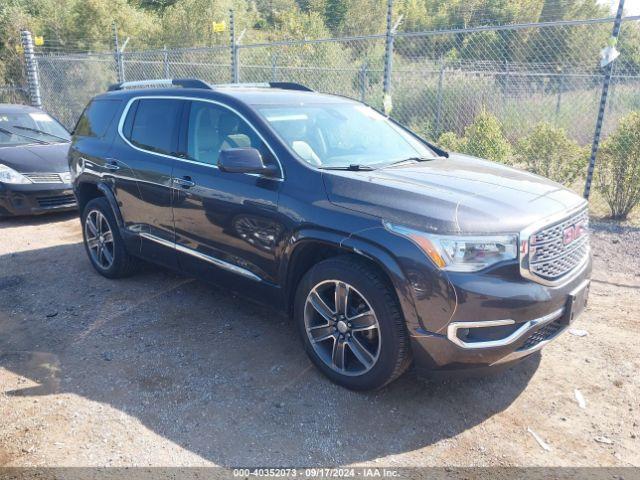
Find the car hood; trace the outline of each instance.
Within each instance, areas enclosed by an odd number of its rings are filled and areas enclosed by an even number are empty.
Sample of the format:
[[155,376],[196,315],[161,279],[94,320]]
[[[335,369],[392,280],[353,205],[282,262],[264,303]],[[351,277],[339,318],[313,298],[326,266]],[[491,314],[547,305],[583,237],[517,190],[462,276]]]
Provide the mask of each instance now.
[[70,143],[57,143],[59,144],[37,145],[27,145],[7,147],[0,148],[0,163],[5,165],[21,173],[40,172],[67,172],[69,169],[67,159],[67,155]]
[[585,202],[581,197],[551,180],[513,168],[465,155],[451,154],[449,158],[442,158],[420,163],[400,165],[371,171],[326,171],[323,177],[329,201],[336,205],[424,231],[447,233],[475,233],[518,232],[537,221],[560,212],[579,207]]

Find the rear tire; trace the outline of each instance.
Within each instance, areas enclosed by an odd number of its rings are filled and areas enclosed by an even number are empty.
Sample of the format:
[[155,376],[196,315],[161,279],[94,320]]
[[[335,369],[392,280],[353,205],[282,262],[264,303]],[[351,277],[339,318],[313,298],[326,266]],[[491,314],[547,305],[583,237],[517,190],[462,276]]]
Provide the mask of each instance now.
[[411,363],[411,354],[408,334],[403,316],[394,291],[386,279],[376,268],[354,257],[342,256],[325,260],[312,267],[303,277],[296,291],[294,310],[294,316],[307,353],[317,368],[335,383],[352,390],[369,390],[381,388],[401,375]]
[[131,275],[139,268],[139,260],[127,252],[116,221],[115,216],[107,199],[103,197],[99,197],[88,202],[84,209],[81,219],[85,250],[95,270],[102,275],[110,279],[123,278]]

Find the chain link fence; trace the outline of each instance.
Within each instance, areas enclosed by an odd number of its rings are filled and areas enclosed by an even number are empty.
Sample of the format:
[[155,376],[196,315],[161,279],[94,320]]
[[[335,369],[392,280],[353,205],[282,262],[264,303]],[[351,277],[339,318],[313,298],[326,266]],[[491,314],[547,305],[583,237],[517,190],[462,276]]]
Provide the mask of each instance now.
[[[611,32],[612,19],[594,22],[568,22],[522,26],[487,27],[465,30],[395,33],[391,78],[392,116],[432,139],[447,131],[461,135],[482,110],[487,110],[499,119],[509,140],[516,141],[527,134],[535,123],[548,122],[565,129],[570,137],[583,146],[592,140],[603,77],[598,64],[600,52]],[[302,83],[318,91],[350,96],[382,109],[385,58],[385,34],[341,39],[303,40],[237,46],[239,81],[253,83],[276,81],[290,81]],[[78,54],[36,54],[44,108],[71,127],[87,101],[117,80],[116,56],[111,52]],[[120,54],[125,80],[190,77],[202,79],[212,83],[232,82],[232,53],[229,47],[186,49],[163,49]],[[612,77],[611,97],[608,104],[605,133],[609,132],[624,114],[640,107],[640,71],[635,63],[625,63],[624,51]],[[575,41],[572,47],[563,46],[568,38],[591,38],[584,46]],[[508,39],[509,50],[505,50],[503,40],[498,47],[492,38]],[[446,55],[460,45],[460,59]]]
[[29,98],[27,89],[20,87],[13,86],[9,85],[0,86],[0,103],[15,104],[21,104],[28,103]]
[[[583,176],[600,108],[605,70],[600,67],[601,49],[608,44],[614,23],[614,18],[417,32],[398,32],[388,29],[386,34],[330,39],[284,41],[269,43],[129,52],[70,54],[35,52],[43,107],[71,128],[89,99],[117,81],[118,70],[126,81],[162,78],[199,78],[214,84],[238,82],[255,83],[277,81],[300,82],[318,91],[348,96],[385,110],[418,133],[449,148],[522,166],[568,184]],[[640,17],[624,17],[617,46],[621,54],[611,73],[609,96],[602,127],[604,140],[614,132],[621,121],[640,108]],[[535,165],[536,159],[550,142],[560,146],[548,154],[555,155],[557,165]],[[493,136],[485,139],[490,148],[477,150],[474,135],[493,129]],[[565,164],[575,164],[570,175]]]

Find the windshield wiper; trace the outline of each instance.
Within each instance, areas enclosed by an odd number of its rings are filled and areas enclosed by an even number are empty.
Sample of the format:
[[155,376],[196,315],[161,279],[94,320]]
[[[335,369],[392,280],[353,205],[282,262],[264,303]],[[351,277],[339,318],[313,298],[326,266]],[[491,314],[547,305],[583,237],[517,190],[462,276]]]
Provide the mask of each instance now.
[[370,166],[359,164],[352,164],[347,166],[322,166],[317,168],[325,170],[336,170],[357,171],[371,171],[375,169]]
[[12,128],[14,128],[33,132],[50,136],[56,138],[57,138],[66,142],[70,140],[63,137],[41,130],[33,128],[16,125],[12,125]]
[[395,161],[388,163],[384,164],[379,168],[385,168],[391,166],[400,165],[400,164],[420,162],[430,161],[434,159],[434,158],[415,156],[417,157],[411,157],[405,158]]
[[10,130],[0,127],[0,132],[10,135],[17,135],[32,140],[41,144],[49,144],[49,142],[26,135],[21,133]]

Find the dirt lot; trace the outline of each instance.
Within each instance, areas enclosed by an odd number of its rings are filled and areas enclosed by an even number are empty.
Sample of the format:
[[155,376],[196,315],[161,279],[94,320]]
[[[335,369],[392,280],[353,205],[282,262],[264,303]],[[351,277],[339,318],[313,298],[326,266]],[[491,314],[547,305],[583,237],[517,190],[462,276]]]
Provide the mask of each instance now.
[[[74,214],[44,218],[4,220],[0,228],[0,466],[138,466],[269,465],[482,466],[496,465],[583,466],[640,465],[640,341],[640,228],[618,230],[596,225],[592,244],[596,253],[590,307],[574,326],[588,331],[587,337],[565,334],[537,356],[500,375],[490,378],[441,382],[422,380],[411,372],[380,392],[363,394],[346,391],[328,382],[310,365],[286,317],[221,290],[154,267],[126,281],[109,281],[93,272],[82,248],[79,224]],[[573,395],[576,388],[586,397],[586,408],[581,409]],[[531,429],[550,446],[547,452],[527,429]]]

